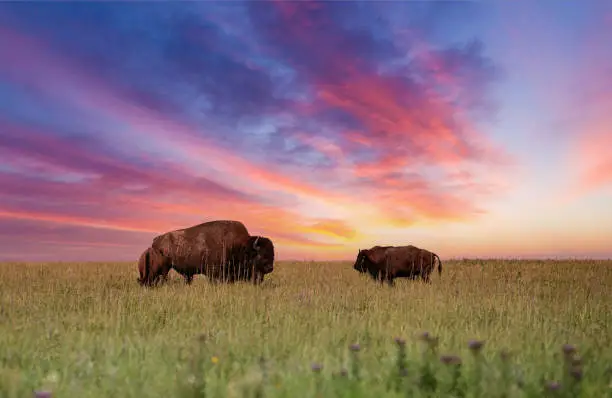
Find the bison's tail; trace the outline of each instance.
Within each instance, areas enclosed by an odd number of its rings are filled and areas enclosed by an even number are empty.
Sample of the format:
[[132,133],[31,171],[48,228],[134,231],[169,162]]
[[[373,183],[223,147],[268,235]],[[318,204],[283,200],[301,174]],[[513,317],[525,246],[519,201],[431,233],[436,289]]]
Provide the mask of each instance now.
[[437,258],[438,262],[438,272],[440,276],[442,272],[442,263],[438,255],[436,253],[435,257]]

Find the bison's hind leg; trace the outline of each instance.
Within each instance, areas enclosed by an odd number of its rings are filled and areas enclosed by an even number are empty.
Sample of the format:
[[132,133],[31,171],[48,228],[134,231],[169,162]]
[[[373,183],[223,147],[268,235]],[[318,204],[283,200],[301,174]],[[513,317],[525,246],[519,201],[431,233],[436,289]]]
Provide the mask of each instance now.
[[185,282],[187,285],[191,285],[193,281],[194,275],[192,274],[186,274],[185,276],[184,274]]

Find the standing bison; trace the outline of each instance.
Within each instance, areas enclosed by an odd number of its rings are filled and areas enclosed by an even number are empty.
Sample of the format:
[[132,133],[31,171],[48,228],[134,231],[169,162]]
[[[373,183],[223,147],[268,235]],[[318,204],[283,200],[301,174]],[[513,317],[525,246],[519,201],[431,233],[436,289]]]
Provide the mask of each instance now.
[[139,260],[140,284],[149,286],[157,283],[160,277],[165,280],[169,271],[173,269],[184,276],[187,284],[191,283],[195,274],[204,274],[212,281],[233,282],[239,280],[251,280],[255,283],[262,283],[265,274],[273,272],[274,254],[274,247],[272,241],[265,237],[250,235],[242,222],[227,220],[219,220],[204,223],[187,228],[168,232],[154,238],[151,246],[144,251]]
[[413,279],[420,277],[427,283],[431,283],[430,276],[435,266],[436,258],[438,262],[438,273],[441,274],[442,270],[442,264],[440,259],[437,254],[410,245],[408,246],[375,246],[369,249],[359,250],[355,263],[353,268],[361,273],[369,273],[373,279],[380,280],[381,284],[385,281],[392,286],[396,277],[405,277]]

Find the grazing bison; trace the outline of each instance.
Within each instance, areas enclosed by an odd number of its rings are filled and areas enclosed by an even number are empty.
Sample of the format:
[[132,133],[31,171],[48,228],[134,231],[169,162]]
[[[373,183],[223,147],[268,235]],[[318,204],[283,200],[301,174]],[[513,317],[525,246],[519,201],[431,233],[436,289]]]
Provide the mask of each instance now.
[[265,274],[273,272],[274,254],[274,247],[272,241],[265,237],[250,235],[242,222],[227,220],[219,220],[204,223],[190,227],[165,233],[154,238],[151,247],[147,248],[139,260],[140,284],[149,286],[157,283],[160,277],[165,280],[170,269],[173,269],[184,276],[187,284],[191,283],[195,274],[204,274],[212,281],[233,282],[239,280],[251,280],[255,283],[262,283]]
[[375,246],[369,249],[359,250],[356,260],[354,264],[354,269],[362,273],[368,272],[373,279],[378,279],[382,284],[385,280],[392,286],[396,277],[406,277],[414,280],[420,276],[425,282],[431,283],[430,276],[435,266],[435,260],[438,259],[438,273],[441,274],[442,270],[442,264],[440,259],[437,254],[410,245],[408,246]]

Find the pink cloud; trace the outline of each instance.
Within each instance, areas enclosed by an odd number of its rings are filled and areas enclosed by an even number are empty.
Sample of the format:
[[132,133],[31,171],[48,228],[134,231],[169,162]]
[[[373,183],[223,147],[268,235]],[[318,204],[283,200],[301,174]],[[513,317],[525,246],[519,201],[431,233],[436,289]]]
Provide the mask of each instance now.
[[574,84],[572,94],[565,110],[569,120],[569,130],[567,159],[570,169],[569,182],[567,186],[569,196],[574,198],[612,186],[612,51],[609,45],[609,38],[612,33],[612,27],[608,21],[610,10],[600,15],[601,19],[592,23],[589,39],[581,49],[577,69],[577,78]]
[[[337,245],[322,242],[329,237],[350,240],[360,235],[360,227],[326,215],[301,213],[289,206],[279,206],[275,200],[276,193],[288,194],[299,204],[319,203],[331,214],[335,208],[353,209],[355,219],[359,219],[358,209],[366,205],[379,212],[381,222],[396,226],[409,225],[420,219],[451,220],[466,218],[482,212],[482,198],[491,194],[493,183],[477,172],[454,173],[465,165],[474,163],[489,168],[502,167],[499,154],[504,152],[494,146],[470,119],[467,107],[473,102],[471,98],[455,103],[446,96],[466,96],[471,82],[463,79],[456,71],[458,62],[471,54],[449,54],[433,51],[419,60],[434,78],[434,84],[446,86],[443,96],[428,86],[408,90],[400,78],[364,72],[362,60],[351,58],[339,52],[328,61],[350,79],[350,84],[323,76],[312,76],[317,97],[315,103],[299,109],[313,114],[331,108],[342,110],[360,122],[367,131],[345,130],[334,140],[295,133],[294,137],[338,162],[326,178],[342,176],[342,185],[324,189],[325,184],[306,182],[305,171],[292,174],[280,168],[252,161],[215,143],[198,127],[126,101],[120,89],[82,71],[68,60],[50,52],[42,42],[0,27],[0,58],[7,60],[0,68],[14,79],[52,98],[57,98],[93,112],[101,118],[126,126],[134,153],[134,164],[104,152],[102,143],[110,144],[113,138],[102,137],[88,148],[5,120],[0,120],[0,129],[9,133],[2,138],[11,149],[3,152],[9,165],[38,174],[40,181],[2,174],[0,178],[7,188],[5,195],[31,194],[45,198],[46,203],[39,204],[4,201],[0,206],[0,217],[7,219],[32,220],[83,227],[153,233],[181,227],[214,218],[240,218],[254,234],[265,234],[289,246],[295,253],[315,247],[337,249]],[[303,6],[283,2],[279,6],[287,17],[297,18],[300,26],[315,27],[325,22],[325,12],[317,22],[301,14]],[[309,35],[296,27],[284,34],[294,37],[303,45],[313,42]],[[364,146],[376,155],[372,161],[348,159]],[[52,182],[50,178],[64,176],[69,172],[82,174],[79,183]],[[138,151],[134,143],[149,143],[158,153]],[[430,168],[447,179],[433,180],[425,174]],[[165,151],[181,159],[182,163],[166,161]],[[47,175],[38,173],[43,166],[48,166]],[[61,207],[50,207],[51,202],[64,203]],[[311,4],[305,7],[319,9],[321,5]],[[18,47],[18,51],[8,51],[9,45]],[[322,240],[309,239],[312,234]],[[198,178],[202,173],[211,178]]]
[[[485,89],[482,83],[492,71],[480,55],[477,43],[453,50],[440,50],[421,43],[420,50],[413,58],[410,72],[421,73],[422,82],[406,81],[404,77],[374,73],[339,40],[328,37],[322,50],[329,66],[341,79],[317,73],[316,65],[310,72],[316,72],[311,76],[318,98],[318,109],[329,107],[341,110],[355,117],[367,131],[346,130],[341,132],[342,139],[331,144],[309,137],[300,139],[331,157],[339,157],[342,169],[353,175],[359,181],[367,180],[367,185],[357,182],[348,186],[347,190],[377,205],[388,217],[413,221],[417,217],[443,220],[468,218],[484,213],[480,204],[484,197],[502,193],[508,167],[514,162],[503,149],[495,145],[470,116],[474,107],[486,105]],[[300,49],[319,44],[315,34],[307,34],[298,26],[315,26],[328,34],[330,20],[324,4],[308,5],[281,2],[276,4],[283,19],[282,28],[268,31],[276,40],[280,34]],[[368,161],[347,162],[345,158],[361,146],[377,153],[376,158]],[[444,180],[434,180],[422,173],[423,169],[434,169]],[[454,171],[463,169],[467,164],[473,172],[461,175],[456,181]],[[290,60],[297,70],[309,67]],[[487,170],[483,174],[475,165]]]

